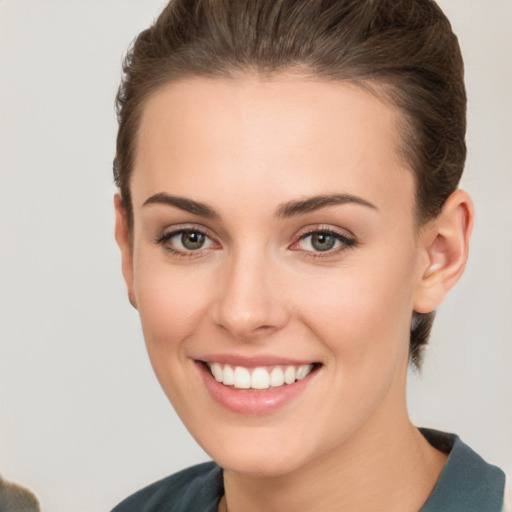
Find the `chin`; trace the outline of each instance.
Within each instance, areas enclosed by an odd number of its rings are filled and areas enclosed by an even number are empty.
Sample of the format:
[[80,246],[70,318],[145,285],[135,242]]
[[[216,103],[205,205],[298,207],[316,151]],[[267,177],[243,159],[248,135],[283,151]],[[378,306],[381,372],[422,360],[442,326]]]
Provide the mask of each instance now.
[[254,452],[234,453],[224,452],[214,459],[224,470],[240,474],[257,477],[280,477],[294,472],[302,467],[306,461],[299,461],[296,454],[290,454],[282,453],[276,456],[269,453],[263,448]]
[[308,448],[301,435],[298,439],[292,432],[284,432],[274,428],[254,426],[238,427],[229,433],[229,429],[217,436],[211,431],[205,436],[196,436],[196,439],[202,447],[212,458],[218,464],[225,470],[240,474],[263,477],[277,477],[292,473],[308,463],[308,454],[315,451],[312,446]]

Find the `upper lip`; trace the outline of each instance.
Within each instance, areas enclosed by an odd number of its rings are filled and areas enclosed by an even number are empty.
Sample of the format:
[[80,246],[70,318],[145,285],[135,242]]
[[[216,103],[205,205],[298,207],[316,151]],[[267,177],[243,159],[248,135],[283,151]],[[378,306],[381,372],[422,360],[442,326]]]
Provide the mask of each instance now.
[[294,359],[272,355],[246,356],[231,354],[209,354],[195,359],[202,362],[215,362],[228,365],[245,367],[249,368],[265,366],[275,366],[280,365],[297,366],[313,364],[317,361],[309,359]]

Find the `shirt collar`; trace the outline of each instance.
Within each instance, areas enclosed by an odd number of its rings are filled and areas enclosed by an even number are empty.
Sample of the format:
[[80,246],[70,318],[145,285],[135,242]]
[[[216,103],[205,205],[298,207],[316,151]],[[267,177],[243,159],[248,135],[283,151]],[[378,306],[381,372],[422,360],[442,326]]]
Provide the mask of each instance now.
[[500,469],[486,462],[455,435],[430,429],[420,428],[419,430],[432,446],[444,452],[449,453],[449,457],[434,489],[420,512],[500,512],[502,508],[505,476]]

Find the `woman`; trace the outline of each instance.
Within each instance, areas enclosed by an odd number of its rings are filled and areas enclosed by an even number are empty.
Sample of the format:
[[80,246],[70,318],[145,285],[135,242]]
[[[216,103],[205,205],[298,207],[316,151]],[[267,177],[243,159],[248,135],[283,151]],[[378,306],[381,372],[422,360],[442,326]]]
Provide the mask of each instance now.
[[457,187],[465,161],[465,96],[462,61],[457,41],[445,16],[431,0],[333,2],[253,0],[236,1],[171,1],[152,28],[140,33],[125,63],[125,76],[118,95],[119,131],[114,173],[121,193],[115,198],[116,230],[130,302],[139,311],[149,356],[160,384],[189,431],[215,462],[193,467],[138,492],[113,509],[117,512],[148,510],[292,511],[331,510],[430,511],[434,510],[501,511],[505,476],[452,435],[414,427],[408,419],[405,396],[408,361],[419,367],[436,309],[464,271],[473,221],[472,201]]

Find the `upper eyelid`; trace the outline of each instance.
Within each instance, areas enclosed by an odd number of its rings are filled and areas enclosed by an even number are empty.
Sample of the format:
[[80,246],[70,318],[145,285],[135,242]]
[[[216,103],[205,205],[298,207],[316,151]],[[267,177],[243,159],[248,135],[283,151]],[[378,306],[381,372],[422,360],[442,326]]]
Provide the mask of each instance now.
[[176,225],[169,226],[160,230],[156,238],[159,239],[163,237],[166,237],[179,234],[180,233],[188,231],[195,232],[193,231],[199,232],[205,235],[214,240],[217,240],[218,237],[209,229],[204,226],[192,224],[180,224]]
[[315,233],[328,233],[339,236],[346,239],[356,239],[355,235],[346,228],[335,227],[327,225],[313,225],[308,227],[302,228],[295,233],[294,238],[299,239]]
[[333,235],[337,235],[343,238],[351,238],[350,236],[333,229],[313,229],[309,231],[307,231],[299,236],[299,239],[318,233],[324,233]]

